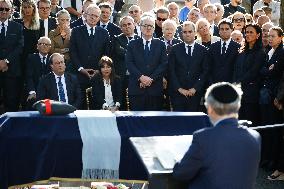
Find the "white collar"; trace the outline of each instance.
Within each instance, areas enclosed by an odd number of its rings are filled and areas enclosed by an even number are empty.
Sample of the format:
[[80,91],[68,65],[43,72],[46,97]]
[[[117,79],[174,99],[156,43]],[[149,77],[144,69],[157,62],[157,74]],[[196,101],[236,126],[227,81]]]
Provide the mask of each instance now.
[[[6,26],[7,28],[8,24],[8,19],[4,21],[4,26]],[[3,22],[0,21],[0,25],[2,25]]]
[[107,27],[109,23],[109,21],[106,23],[104,23],[100,21],[100,26],[105,25],[105,27]]
[[64,74],[60,76],[56,74],[53,72],[54,75],[57,80],[59,76],[60,77],[61,77],[62,80],[61,81],[65,79],[65,74]]
[[149,41],[149,45],[150,45],[153,38],[151,38],[148,40],[147,40],[142,37],[143,43],[145,45],[146,45],[146,41]]
[[231,42],[231,38],[230,38],[226,41],[225,41],[221,39],[221,47],[224,42],[225,42],[227,47],[230,43]]
[[186,48],[188,46],[194,47],[195,43],[195,40],[192,44],[188,44],[184,42]]
[[45,55],[45,56],[40,53],[38,53],[41,59],[43,59],[44,56],[47,60],[47,55]]

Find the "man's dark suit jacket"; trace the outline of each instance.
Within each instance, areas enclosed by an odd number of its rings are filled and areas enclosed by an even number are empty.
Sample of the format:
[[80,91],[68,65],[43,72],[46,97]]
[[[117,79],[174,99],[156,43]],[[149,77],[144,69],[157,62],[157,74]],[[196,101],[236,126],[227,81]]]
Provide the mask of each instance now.
[[[81,66],[85,69],[92,69],[99,70],[99,66],[98,63],[102,56],[107,55],[109,54],[110,42],[109,36],[107,30],[103,29],[100,27],[96,27],[95,29],[95,33],[93,37],[89,36],[86,24],[72,29],[72,31],[70,41],[70,54],[71,62],[75,69],[78,70]],[[90,80],[81,74],[80,73],[78,78],[80,83],[89,81]]]
[[[48,20],[48,33],[52,30],[53,30],[57,27],[56,20],[55,18],[51,17],[49,17]],[[40,30],[41,36],[44,36],[45,34],[44,22],[41,18],[40,21]]]
[[[125,76],[127,67],[126,69],[125,56],[127,51],[128,41],[127,37],[122,33],[119,35],[114,37],[113,41],[112,42],[112,47],[111,56],[113,60],[115,71],[115,73],[121,77],[121,78]],[[138,39],[139,37],[140,36],[134,35],[134,39]]]
[[[116,25],[110,22],[109,22],[106,28],[107,32],[108,31],[111,41],[113,40],[114,36],[118,35],[122,33],[121,29]],[[100,26],[100,22],[99,23],[98,21],[97,26]]]
[[84,25],[82,17],[81,17],[76,20],[72,22],[71,22],[70,26],[71,28],[72,29],[76,27]]
[[[127,49],[126,60],[127,67],[130,74],[129,78],[128,93],[130,95],[144,95],[146,94],[152,96],[162,96],[163,92],[163,84],[162,79],[165,73],[167,66],[167,61],[166,48],[164,42],[160,41],[159,39],[153,38],[151,42],[150,52],[149,57],[149,61],[145,61],[144,51],[143,38],[130,41]],[[153,79],[153,81],[150,87],[140,88],[140,83],[139,78],[143,75],[148,76]]]
[[191,59],[189,60],[188,56],[185,49],[185,43],[179,43],[173,47],[169,56],[170,79],[170,95],[181,95],[178,91],[179,87],[180,88],[188,89],[193,88],[197,91],[195,92],[198,93],[203,89],[204,85],[207,80],[208,70],[209,70],[208,63],[208,53],[207,48],[195,42],[194,48]]
[[255,184],[260,157],[261,145],[261,139],[259,133],[246,127],[238,125],[238,120],[234,118],[229,118],[221,121],[214,127],[202,129],[194,133],[192,143],[182,160],[175,165],[173,171],[173,175],[176,179],[188,181],[190,189],[253,189]]
[[[38,86],[37,95],[38,100],[48,99],[55,100],[59,101],[57,86],[55,75],[51,72],[42,78],[41,78]],[[80,108],[82,103],[81,94],[81,93],[78,81],[76,77],[68,73],[65,73],[64,76],[65,77],[66,87],[68,99],[68,104],[70,104],[76,107],[76,108]]]
[[[96,76],[92,78],[92,85],[91,83],[92,89],[93,100],[94,108],[95,110],[99,110],[102,109],[102,106],[105,102],[105,89],[103,79],[101,74],[97,74]],[[116,76],[111,84],[111,88],[114,104],[118,101],[121,105],[122,103],[122,84],[120,80],[121,79],[117,77]]]
[[221,54],[221,45],[222,47],[221,41],[216,42],[212,44],[211,45],[209,49],[210,63],[210,82],[211,84],[219,82],[232,82],[233,78],[234,68],[236,60],[239,54],[239,50],[240,46],[238,43],[231,40],[224,55]]
[[[177,38],[173,38],[171,42],[171,47],[167,46],[166,45],[167,54],[169,54],[171,50],[173,45],[175,45],[182,42],[181,40]],[[159,39],[165,42],[166,41],[164,37],[162,37]]]
[[27,92],[32,91],[36,91],[40,78],[47,74],[51,71],[49,63],[49,56],[48,56],[46,61],[46,65],[43,65],[43,64],[39,55],[39,53],[35,53],[29,55],[26,62],[26,78]]
[[23,33],[23,29],[22,25],[13,21],[8,21],[8,25],[5,38],[2,41],[0,38],[0,60],[7,59],[9,62],[8,67],[8,71],[4,73],[6,74],[4,75],[15,77],[21,76],[22,72],[21,68],[22,68],[20,57],[21,54],[23,49],[24,43]]

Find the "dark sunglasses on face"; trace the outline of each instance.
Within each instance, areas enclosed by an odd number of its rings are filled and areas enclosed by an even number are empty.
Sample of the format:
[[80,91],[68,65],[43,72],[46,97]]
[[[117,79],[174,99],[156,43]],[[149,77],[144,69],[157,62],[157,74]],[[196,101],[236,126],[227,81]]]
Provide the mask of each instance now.
[[163,21],[167,20],[167,18],[163,18],[157,17],[158,22],[159,21]]
[[10,11],[10,8],[6,8],[0,7],[0,11],[3,12],[1,11],[6,11],[6,12]]
[[243,18],[237,18],[232,20],[234,21],[232,22],[244,22],[246,20]]

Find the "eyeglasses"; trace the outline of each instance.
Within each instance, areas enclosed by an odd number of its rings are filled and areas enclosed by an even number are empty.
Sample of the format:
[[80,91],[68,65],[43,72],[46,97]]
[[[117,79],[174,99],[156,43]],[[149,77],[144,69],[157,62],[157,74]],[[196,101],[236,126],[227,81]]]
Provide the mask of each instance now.
[[246,20],[243,18],[235,18],[237,19],[232,19],[233,22],[244,22]]
[[163,21],[167,20],[167,18],[163,18],[157,17],[158,22],[159,21]]
[[125,23],[127,24],[123,24],[120,26],[124,27],[131,26],[133,24],[131,23]]
[[40,46],[48,47],[52,45],[50,44],[42,43],[38,43],[39,47]]
[[130,14],[139,13],[139,10],[135,10],[133,11],[129,11]]
[[140,25],[143,27],[147,29],[153,29],[155,27],[153,25],[149,25],[145,24],[146,25]]
[[0,10],[1,12],[6,11],[6,12],[10,11],[10,8],[6,8],[0,7]]

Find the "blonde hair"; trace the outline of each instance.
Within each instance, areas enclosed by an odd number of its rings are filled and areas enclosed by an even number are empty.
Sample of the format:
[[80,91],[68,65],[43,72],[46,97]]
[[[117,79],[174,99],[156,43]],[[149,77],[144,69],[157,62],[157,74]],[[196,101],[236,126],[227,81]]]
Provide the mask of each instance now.
[[30,25],[28,29],[33,30],[38,30],[40,29],[40,25],[39,16],[37,5],[35,1],[33,0],[23,0],[22,3],[20,10],[20,14],[22,19],[25,16],[23,12],[23,5],[25,4],[29,6],[32,6],[33,8],[33,17],[31,21]]

